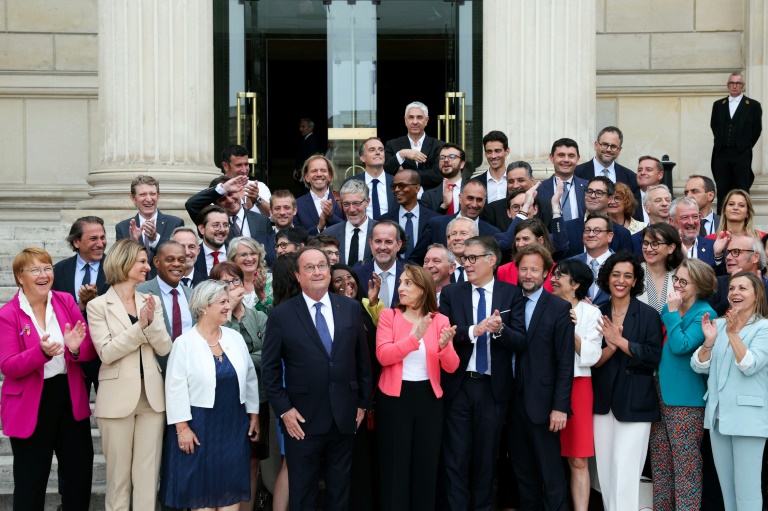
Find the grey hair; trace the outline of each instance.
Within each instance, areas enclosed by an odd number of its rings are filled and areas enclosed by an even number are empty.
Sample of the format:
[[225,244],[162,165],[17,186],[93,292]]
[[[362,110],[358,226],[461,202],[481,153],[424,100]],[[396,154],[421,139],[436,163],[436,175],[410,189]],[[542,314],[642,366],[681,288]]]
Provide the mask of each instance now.
[[184,232],[188,232],[192,234],[197,238],[198,234],[196,230],[189,226],[181,226],[174,229],[171,235],[171,240],[177,233]]
[[446,229],[446,239],[448,236],[448,234],[456,222],[460,221],[464,221],[468,222],[472,224],[472,230],[473,236],[479,236],[479,229],[477,223],[470,219],[461,217],[456,217],[447,224]]
[[681,197],[674,200],[671,204],[669,210],[669,214],[670,218],[676,218],[676,210],[679,205],[686,205],[690,206],[695,207],[698,213],[698,203],[693,199],[689,197]]
[[310,118],[302,118],[301,117],[300,122],[302,121],[306,122],[308,127],[310,128],[314,128],[315,124],[313,120]]
[[666,185],[662,184],[659,185],[651,186],[647,189],[644,197],[643,198],[643,206],[649,205],[650,201],[649,197],[651,192],[657,189],[662,189],[669,193],[671,198],[671,193],[669,189]]
[[493,236],[476,236],[469,239],[464,242],[465,248],[475,245],[479,245],[482,246],[485,253],[493,254],[496,258],[494,269],[498,268],[501,262],[501,250],[497,242]]
[[408,112],[411,108],[417,108],[421,109],[424,113],[424,115],[428,117],[429,115],[428,111],[428,107],[423,103],[418,101],[415,101],[410,103],[406,106],[404,115],[407,116]]
[[229,294],[229,284],[216,280],[206,280],[196,285],[193,290],[188,302],[191,314],[196,320],[203,314],[202,309],[209,306],[218,299],[222,292]]
[[440,243],[433,243],[427,247],[427,252],[433,249],[443,249],[446,253],[446,259],[450,265],[456,263],[455,255],[444,245]]
[[236,237],[230,240],[227,250],[227,260],[233,262],[237,254],[238,249],[238,245],[244,245],[255,252],[259,258],[259,268],[263,270],[267,270],[266,260],[265,262],[266,254],[265,247],[254,239],[250,237],[240,236],[241,237]]
[[619,136],[620,140],[620,145],[623,146],[623,142],[624,138],[623,133],[618,127],[612,126],[605,127],[599,132],[596,140],[599,141],[603,134],[608,133],[615,133]]
[[755,238],[751,238],[752,244],[752,250],[759,255],[758,267],[761,271],[766,268],[767,260],[765,249],[762,243],[759,239]]
[[520,160],[521,161],[516,161],[509,164],[506,169],[507,173],[515,169],[520,168],[524,168],[526,171],[529,179],[533,179],[533,172],[532,168],[528,162]]
[[360,194],[363,196],[363,200],[367,200],[369,197],[369,189],[364,180],[358,179],[350,179],[341,187],[340,194],[342,196],[346,194]]

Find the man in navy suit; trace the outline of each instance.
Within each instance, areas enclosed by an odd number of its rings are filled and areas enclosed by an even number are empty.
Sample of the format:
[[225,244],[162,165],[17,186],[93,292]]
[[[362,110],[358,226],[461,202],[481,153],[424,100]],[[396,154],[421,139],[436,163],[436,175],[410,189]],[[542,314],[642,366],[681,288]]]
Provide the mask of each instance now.
[[339,243],[340,261],[350,266],[354,266],[371,258],[370,246],[366,241],[371,235],[373,226],[376,222],[368,217],[366,213],[367,206],[370,200],[368,187],[361,180],[350,180],[343,185],[340,191],[343,210],[348,220],[325,229],[324,233],[337,239]]
[[[745,235],[733,237],[728,246],[727,253],[725,258],[726,274],[717,277],[718,284],[716,293],[708,299],[708,303],[712,306],[719,316],[723,316],[730,306],[728,298],[730,276],[742,270],[758,276],[765,267],[766,256],[761,241]],[[768,299],[768,282],[763,279],[766,289],[766,296]]]
[[476,177],[486,187],[487,195],[487,203],[490,204],[507,197],[506,168],[506,158],[510,152],[507,135],[500,131],[494,130],[485,135],[482,140],[485,155],[490,169]]
[[465,165],[465,152],[459,145],[448,143],[442,146],[439,153],[439,168],[443,178],[442,184],[423,193],[420,202],[425,208],[437,213],[453,215],[457,212],[459,205],[458,195],[463,185],[462,176]]
[[385,307],[392,307],[399,302],[398,288],[400,276],[405,265],[402,261],[397,258],[397,254],[401,247],[400,230],[396,221],[389,220],[382,220],[374,225],[369,240],[372,256],[372,260],[356,267],[355,270],[358,276],[365,297],[369,289],[369,282],[375,279],[380,282],[379,299],[383,301]]
[[443,142],[426,135],[425,130],[429,120],[429,115],[427,106],[417,101],[406,105],[404,120],[408,131],[408,135],[387,141],[385,149],[385,160],[384,169],[387,174],[394,175],[402,168],[414,170],[419,173],[422,185],[426,191],[441,184],[442,178],[438,169],[438,155]]
[[466,270],[467,281],[441,288],[440,310],[457,328],[453,343],[461,363],[454,373],[441,372],[441,383],[444,391],[445,415],[443,453],[449,509],[456,510],[476,509],[490,511],[492,502],[493,469],[497,455],[501,429],[513,394],[512,353],[525,350],[527,346],[524,325],[524,299],[519,287],[494,279],[494,271],[501,258],[501,252],[494,238],[486,235],[467,239],[460,261]]
[[673,201],[669,207],[670,224],[677,228],[680,234],[682,242],[682,249],[688,258],[697,258],[711,266],[719,274],[725,274],[725,266],[723,262],[723,252],[718,255],[720,261],[719,265],[715,260],[716,253],[714,249],[715,241],[704,237],[700,235],[700,217],[698,205],[695,200],[689,197],[682,197]]
[[647,193],[649,188],[662,184],[664,173],[663,165],[658,158],[651,156],[641,156],[638,161],[637,176],[638,189],[634,191],[634,196],[638,203],[638,205],[633,215],[634,218],[647,224],[651,223],[647,212],[644,207],[644,198]]
[[[237,145],[231,145],[223,150],[221,158],[221,164],[222,174],[229,179],[241,176],[249,177],[250,171],[249,157],[248,152],[243,146]],[[249,210],[269,216],[269,205],[271,193],[266,184],[262,182],[249,180],[245,184],[240,197],[242,205],[245,209]]]
[[428,222],[432,218],[437,217],[438,214],[420,205],[417,199],[420,183],[420,178],[417,172],[407,169],[403,169],[397,173],[393,179],[391,187],[398,206],[392,209],[382,216],[380,220],[391,220],[399,224],[404,229],[407,239],[403,241],[407,246],[403,258],[408,260],[415,247],[422,238]]
[[365,172],[349,177],[344,182],[354,179],[363,180],[369,189],[370,201],[366,211],[368,217],[378,221],[383,215],[396,208],[396,202],[391,187],[394,177],[383,172],[384,162],[384,146],[379,138],[372,137],[366,140],[359,148],[359,159],[364,164]]
[[187,287],[192,288],[199,283],[208,279],[207,273],[196,272],[195,267],[201,248],[198,242],[198,233],[192,227],[182,226],[174,230],[171,236],[171,240],[178,242],[185,248],[186,255],[185,266],[185,272],[181,279],[181,284]]
[[625,183],[634,193],[638,188],[636,176],[633,171],[619,164],[615,161],[620,154],[623,143],[623,134],[619,128],[612,126],[607,126],[600,131],[594,145],[595,155],[593,159],[578,166],[575,171],[575,175],[583,179],[590,180],[596,176],[607,176],[613,183],[620,182]]
[[309,235],[317,234],[330,226],[343,222],[343,214],[332,193],[331,186],[335,173],[333,163],[322,155],[315,155],[307,159],[302,170],[302,179],[310,191],[297,199],[297,212],[293,223],[304,228]]
[[716,195],[715,183],[710,177],[701,175],[691,175],[686,182],[684,192],[686,197],[692,198],[698,203],[701,222],[700,232],[701,236],[707,236],[716,233],[720,223],[720,215],[715,213],[712,204]]
[[[614,253],[610,248],[610,244],[614,236],[613,223],[608,216],[600,214],[590,214],[584,227],[583,236],[583,244],[585,248],[585,252],[575,255],[571,259],[579,259],[590,267],[593,273],[594,280],[596,281],[600,269],[610,255]],[[588,296],[592,304],[599,307],[608,302],[611,296],[594,283],[588,291]]]
[[515,393],[509,437],[512,454],[511,459],[520,490],[520,509],[538,509],[543,504],[546,510],[566,510],[566,483],[560,455],[560,432],[566,426],[567,418],[571,413],[571,398],[574,373],[574,325],[571,319],[571,304],[543,290],[543,282],[553,265],[552,257],[541,244],[524,246],[516,255],[520,286],[526,299],[524,309],[527,349],[517,354],[514,361]]
[[585,210],[585,191],[587,187],[588,181],[573,175],[580,156],[578,145],[574,140],[567,138],[562,138],[553,143],[549,157],[554,169],[554,175],[541,183],[537,192],[537,198],[542,202],[550,202],[556,191],[559,184],[563,182],[563,192],[560,198],[560,210],[565,221],[583,217]]
[[718,212],[722,211],[724,198],[731,189],[742,189],[748,192],[755,178],[751,168],[752,156],[752,149],[761,135],[762,127],[762,110],[759,102],[743,95],[745,83],[743,74],[736,72],[730,75],[728,79],[729,97],[713,102],[710,126],[714,137],[714,142],[711,161],[712,175],[717,183],[718,205]]
[[372,401],[372,373],[362,314],[366,314],[356,300],[328,292],[331,275],[328,257],[319,249],[304,247],[298,254],[298,271],[296,275],[302,290],[301,294],[277,306],[270,312],[262,356],[262,382],[271,405],[280,422],[285,438],[285,450],[289,473],[290,509],[294,511],[315,509],[322,467],[325,480],[325,509],[344,510],[349,508],[350,476],[354,435]]
[[[524,161],[516,161],[511,163],[507,167],[506,175],[507,185],[507,194],[506,201],[498,201],[491,203],[487,203],[482,212],[480,218],[501,230],[506,231],[512,223],[514,215],[510,218],[509,207],[509,201],[513,193],[517,191],[527,192],[536,182],[533,176],[533,171],[530,165]],[[549,225],[552,218],[552,209],[549,201],[544,201],[538,195],[535,201],[537,209],[536,218],[540,219],[545,225]]]
[[209,205],[202,209],[197,216],[197,224],[198,234],[202,240],[199,253],[195,261],[194,272],[197,279],[207,280],[213,266],[226,260],[226,244],[230,236],[230,226],[227,213],[223,208],[217,205]]

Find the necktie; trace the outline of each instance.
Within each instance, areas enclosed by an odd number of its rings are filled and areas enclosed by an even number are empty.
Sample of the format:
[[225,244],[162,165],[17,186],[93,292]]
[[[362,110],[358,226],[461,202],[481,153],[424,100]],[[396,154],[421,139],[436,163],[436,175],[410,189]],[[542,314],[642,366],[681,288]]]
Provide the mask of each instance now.
[[563,197],[561,203],[561,210],[563,217],[564,221],[568,221],[573,219],[571,208],[570,206],[569,195],[571,183],[569,182],[564,182]]
[[453,191],[456,185],[457,184],[448,184],[447,186],[450,188],[451,192],[451,202],[448,207],[447,214],[451,215],[455,213],[455,210],[453,196]]
[[415,215],[410,212],[405,212],[406,221],[405,230],[407,238],[407,247],[405,257],[408,258],[413,250],[415,245],[416,240],[414,238],[414,228],[412,219]]
[[352,238],[351,238],[347,264],[350,266],[353,266],[359,262],[359,237],[360,229],[355,227]]
[[700,228],[700,235],[703,236],[707,236],[708,234],[706,226],[708,220],[703,218],[701,219]]
[[388,287],[388,283],[387,279],[391,272],[385,271],[380,272],[381,284],[380,288],[379,297],[383,302],[386,308],[389,308],[391,305],[390,293]]
[[321,311],[323,305],[320,301],[315,304],[316,311],[315,320],[315,325],[319,336],[329,356],[330,356],[332,348],[332,338],[326,321]]
[[82,285],[86,285],[91,283],[91,271],[90,264],[86,263],[84,267],[84,275],[82,281]]
[[211,253],[211,254],[213,258],[213,266],[219,264],[219,252],[217,251],[215,251]]
[[[487,371],[488,367],[487,342],[487,333],[484,333],[476,339],[476,371],[481,374],[483,374]],[[486,318],[486,302],[483,288],[477,288],[479,296],[476,325]]]
[[172,340],[174,340],[182,334],[182,325],[181,312],[179,304],[178,297],[179,291],[176,289],[172,289],[171,292],[173,298],[172,307]]
[[596,296],[598,288],[596,283],[597,281],[600,267],[599,263],[596,259],[592,259],[589,264],[590,267],[593,273],[594,282],[590,287],[589,293],[591,298],[593,298]]
[[381,213],[379,197],[378,192],[378,186],[380,182],[378,179],[374,179],[371,181],[372,187],[372,209],[373,219],[379,220]]
[[604,168],[603,171],[603,175],[607,178],[611,180],[613,183],[613,179],[611,179],[611,177],[610,172],[608,168]]
[[142,235],[143,243],[144,246],[147,252],[148,258],[149,256],[151,260],[152,249],[150,240],[147,239],[146,235]]
[[236,237],[238,237],[242,235],[242,231],[238,225],[237,220],[237,216],[235,215],[230,218],[230,228],[233,232]]
[[459,276],[457,280],[456,281],[457,283],[466,281],[465,280],[464,277],[464,268],[460,266],[456,269],[459,271]]
[[181,281],[183,285],[187,287],[191,287],[191,279],[187,277],[182,277]]

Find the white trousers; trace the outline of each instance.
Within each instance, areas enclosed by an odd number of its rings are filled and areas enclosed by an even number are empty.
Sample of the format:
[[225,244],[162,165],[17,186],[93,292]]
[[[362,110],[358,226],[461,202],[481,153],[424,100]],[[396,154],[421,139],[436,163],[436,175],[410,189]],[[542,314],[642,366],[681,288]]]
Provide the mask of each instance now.
[[593,418],[594,424],[595,458],[604,507],[605,511],[637,511],[639,507],[639,497],[640,479],[646,458],[651,427],[651,422],[621,422],[616,419],[610,410],[606,415],[595,414]]

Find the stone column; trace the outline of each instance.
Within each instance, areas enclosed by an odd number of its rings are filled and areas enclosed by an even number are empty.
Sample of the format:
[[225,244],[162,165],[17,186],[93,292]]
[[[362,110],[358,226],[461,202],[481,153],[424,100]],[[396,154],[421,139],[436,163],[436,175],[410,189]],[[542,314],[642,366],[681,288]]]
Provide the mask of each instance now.
[[768,107],[768,65],[766,61],[768,57],[768,7],[763,0],[748,0],[745,12],[745,31],[744,38],[746,60],[745,65],[745,79],[746,83],[745,94],[759,101],[763,109],[763,120],[764,128],[763,133],[753,149],[752,169],[755,175],[755,181],[750,191],[757,214],[756,224],[764,230],[768,225],[768,175],[765,168],[765,163],[768,159],[768,143],[766,143],[766,125],[768,121],[765,114]]
[[212,0],[99,0],[99,83],[100,163],[89,175],[91,199],[80,203],[78,209],[101,210],[133,208],[128,198],[131,180],[138,174],[147,173],[159,179],[162,196],[160,209],[183,209],[183,202],[192,194],[204,188],[220,173],[214,166],[213,141],[213,41]]
[[522,159],[528,161],[538,170],[551,167],[548,157],[552,142],[565,136],[577,141],[583,161],[595,155],[591,144],[595,140],[596,68],[595,0],[547,0],[529,1],[485,0],[483,10],[483,117],[484,131],[501,130],[508,136],[511,150],[508,161]]

